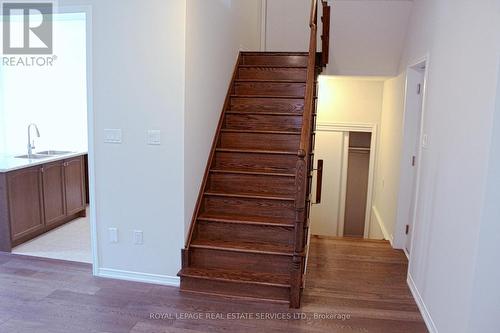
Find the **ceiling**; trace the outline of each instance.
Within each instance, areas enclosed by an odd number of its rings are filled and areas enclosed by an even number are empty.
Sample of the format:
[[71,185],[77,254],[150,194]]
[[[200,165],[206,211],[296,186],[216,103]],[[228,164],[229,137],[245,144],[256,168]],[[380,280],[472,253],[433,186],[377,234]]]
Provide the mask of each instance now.
[[409,0],[337,0],[328,2],[332,3],[330,63],[325,74],[336,75],[390,76],[397,75],[401,56],[405,43],[405,39],[413,2]]

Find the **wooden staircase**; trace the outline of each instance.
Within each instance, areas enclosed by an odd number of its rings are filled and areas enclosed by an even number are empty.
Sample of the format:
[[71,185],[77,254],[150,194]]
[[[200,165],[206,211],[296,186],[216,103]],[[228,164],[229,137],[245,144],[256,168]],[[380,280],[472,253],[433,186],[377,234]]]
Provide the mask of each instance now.
[[219,123],[185,248],[182,255],[181,284],[182,291],[286,303],[295,308],[299,307],[307,250],[308,232],[309,198],[313,156],[316,81],[324,63],[320,54],[316,54],[316,1],[313,1],[311,36],[311,49],[309,53],[242,52],[239,56]]

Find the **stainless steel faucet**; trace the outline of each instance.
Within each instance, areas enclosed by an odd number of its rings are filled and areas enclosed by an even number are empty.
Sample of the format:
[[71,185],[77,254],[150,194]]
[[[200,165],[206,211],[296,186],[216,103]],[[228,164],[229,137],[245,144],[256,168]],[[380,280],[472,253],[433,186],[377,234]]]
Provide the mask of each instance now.
[[28,157],[32,156],[32,152],[34,148],[35,150],[35,141],[33,140],[31,140],[31,127],[34,127],[36,131],[36,134],[38,138],[40,137],[40,133],[38,128],[36,124],[32,123],[28,125],[28,143],[27,147],[28,151]]

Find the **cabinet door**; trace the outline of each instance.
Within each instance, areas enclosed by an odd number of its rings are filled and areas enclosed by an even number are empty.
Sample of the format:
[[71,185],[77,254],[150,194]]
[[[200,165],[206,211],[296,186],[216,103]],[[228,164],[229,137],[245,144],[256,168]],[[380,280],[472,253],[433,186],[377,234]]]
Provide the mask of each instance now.
[[50,226],[55,225],[66,217],[65,192],[64,183],[65,185],[64,172],[64,161],[59,161],[45,165],[42,169],[44,203],[45,221],[46,226]]
[[16,245],[16,241],[29,237],[40,232],[44,229],[42,190],[41,167],[34,167],[11,172],[7,176],[11,233],[12,242]]
[[71,215],[79,212],[85,209],[85,193],[84,170],[84,165],[82,156],[77,158],[71,159],[65,161],[65,170],[64,174],[65,182],[66,209],[67,215]]

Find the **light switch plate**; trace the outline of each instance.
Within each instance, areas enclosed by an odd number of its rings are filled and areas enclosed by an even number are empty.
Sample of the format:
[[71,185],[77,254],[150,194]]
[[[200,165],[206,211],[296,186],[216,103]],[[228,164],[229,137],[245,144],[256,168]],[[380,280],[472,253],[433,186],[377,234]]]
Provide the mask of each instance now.
[[118,243],[118,229],[116,228],[110,228],[108,229],[109,237],[109,242],[112,243]]
[[427,134],[423,134],[422,143],[422,148],[424,148],[425,149],[429,147],[429,136]]
[[135,246],[136,245],[142,245],[143,243],[143,231],[138,230],[134,230],[133,238]]
[[161,131],[159,130],[148,130],[147,133],[147,144],[150,145],[161,145]]
[[122,130],[120,129],[104,129],[104,142],[107,143],[113,143],[118,144],[122,143]]

